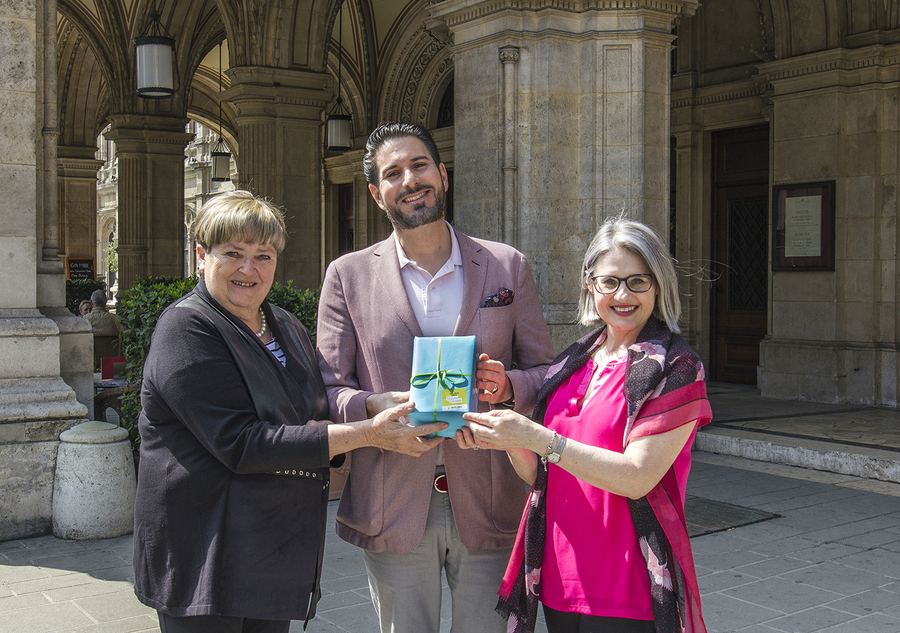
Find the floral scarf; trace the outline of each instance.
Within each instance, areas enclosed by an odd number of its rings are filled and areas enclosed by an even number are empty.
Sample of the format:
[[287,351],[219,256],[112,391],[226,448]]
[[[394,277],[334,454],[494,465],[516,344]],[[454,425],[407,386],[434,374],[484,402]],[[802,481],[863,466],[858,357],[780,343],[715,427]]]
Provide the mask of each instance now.
[[[704,370],[700,359],[679,336],[670,332],[663,322],[652,316],[628,351],[624,388],[627,405],[627,420],[622,449],[634,438],[663,433],[696,419],[701,426],[712,420],[706,393]],[[684,503],[674,472],[671,467],[661,481],[643,498],[628,502],[649,574],[655,626],[658,633],[707,633],[700,607],[699,591],[683,511]],[[533,633],[537,616],[546,529],[547,463],[541,460],[522,520],[510,562],[499,593],[498,612],[508,619],[508,633]],[[580,368],[606,339],[605,325],[573,344],[554,361],[539,392],[533,415],[534,420],[543,423],[549,395]]]

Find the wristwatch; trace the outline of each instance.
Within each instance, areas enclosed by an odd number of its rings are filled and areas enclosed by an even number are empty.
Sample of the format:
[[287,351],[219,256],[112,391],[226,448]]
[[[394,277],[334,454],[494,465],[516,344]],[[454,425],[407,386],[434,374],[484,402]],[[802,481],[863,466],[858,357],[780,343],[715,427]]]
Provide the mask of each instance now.
[[554,436],[548,446],[546,454],[544,458],[548,463],[556,464],[559,462],[567,440],[567,438],[554,432]]

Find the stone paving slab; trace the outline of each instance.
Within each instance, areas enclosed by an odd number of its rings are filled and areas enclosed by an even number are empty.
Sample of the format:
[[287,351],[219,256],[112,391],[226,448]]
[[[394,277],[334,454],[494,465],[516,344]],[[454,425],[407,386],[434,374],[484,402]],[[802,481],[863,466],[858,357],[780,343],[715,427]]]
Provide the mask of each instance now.
[[[688,493],[698,497],[781,515],[775,519],[692,538],[706,620],[711,633],[900,633],[900,485],[707,453],[696,453]],[[132,592],[131,536],[115,539],[81,542],[45,537],[0,543],[0,633],[158,633],[155,613],[138,602]],[[361,550],[342,542],[332,533],[327,537],[322,599],[317,617],[308,624],[307,633],[377,633],[377,622],[370,601]],[[449,596],[445,588],[441,633],[450,633]],[[291,633],[302,633],[302,623],[294,622]],[[336,502],[328,507],[333,520]],[[543,623],[539,623],[539,633],[547,633]]]

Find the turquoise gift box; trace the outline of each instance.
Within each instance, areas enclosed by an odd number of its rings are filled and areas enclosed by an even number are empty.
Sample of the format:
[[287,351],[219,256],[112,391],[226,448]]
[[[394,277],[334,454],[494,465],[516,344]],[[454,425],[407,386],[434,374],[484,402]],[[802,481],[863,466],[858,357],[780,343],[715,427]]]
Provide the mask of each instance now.
[[437,434],[443,437],[452,437],[465,423],[462,418],[463,413],[478,410],[474,373],[476,336],[453,336],[449,337],[415,337],[413,351],[412,374],[410,382],[410,397],[417,407],[408,416],[410,423],[415,426],[436,422],[447,422],[450,426]]

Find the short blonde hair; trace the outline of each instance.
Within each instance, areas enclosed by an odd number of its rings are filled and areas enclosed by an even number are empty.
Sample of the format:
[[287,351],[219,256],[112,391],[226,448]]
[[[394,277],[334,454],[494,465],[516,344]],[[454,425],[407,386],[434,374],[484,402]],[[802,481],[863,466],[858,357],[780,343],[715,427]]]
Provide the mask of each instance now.
[[578,320],[581,325],[594,325],[602,321],[596,309],[590,287],[593,269],[597,261],[611,251],[620,248],[633,252],[647,264],[659,290],[656,300],[653,314],[665,322],[671,332],[680,333],[679,321],[681,314],[681,305],[676,271],[671,257],[662,240],[654,230],[644,224],[618,216],[606,220],[595,235],[586,251],[581,272],[581,289],[578,308]]
[[270,202],[243,190],[236,190],[217,195],[209,200],[201,209],[192,225],[194,240],[207,251],[219,245],[235,240],[256,244],[272,245],[279,254],[284,249],[286,241],[286,228],[283,215],[280,209]]

